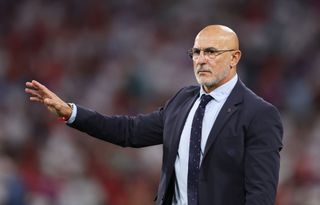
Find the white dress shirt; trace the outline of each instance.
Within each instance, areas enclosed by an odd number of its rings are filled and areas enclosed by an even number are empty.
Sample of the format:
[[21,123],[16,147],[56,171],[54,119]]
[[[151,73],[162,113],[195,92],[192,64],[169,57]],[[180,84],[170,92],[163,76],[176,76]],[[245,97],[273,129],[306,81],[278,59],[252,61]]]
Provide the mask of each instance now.
[[73,103],[69,103],[72,104],[72,112],[70,118],[65,122],[68,124],[72,124],[75,120],[77,113],[77,106]]
[[[193,118],[196,111],[200,103],[200,98],[202,94],[206,94],[201,85],[200,94],[197,100],[196,100],[189,113],[182,131],[179,145],[178,152],[174,166],[176,175],[175,188],[175,192],[173,201],[173,205],[188,205],[187,196],[187,184],[188,170],[189,148],[190,136]],[[208,94],[214,98],[206,106],[203,121],[202,127],[201,150],[201,156],[200,163],[201,163],[206,143],[210,132],[217,117],[217,116],[226,100],[230,94],[236,84],[238,77],[236,74],[231,80],[217,88]]]

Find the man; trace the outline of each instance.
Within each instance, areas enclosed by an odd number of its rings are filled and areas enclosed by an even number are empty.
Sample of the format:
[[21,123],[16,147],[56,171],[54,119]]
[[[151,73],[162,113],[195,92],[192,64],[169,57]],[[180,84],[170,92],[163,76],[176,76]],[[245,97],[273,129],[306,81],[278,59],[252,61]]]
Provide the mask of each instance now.
[[70,126],[98,138],[121,146],[140,147],[163,144],[163,159],[162,172],[157,194],[156,204],[199,205],[273,205],[275,201],[279,171],[280,151],[282,147],[282,137],[283,131],[279,114],[275,107],[266,102],[251,91],[237,78],[237,65],[241,56],[237,34],[228,27],[219,25],[206,26],[196,37],[193,48],[189,50],[189,55],[193,60],[195,76],[200,86],[191,86],[183,88],[160,109],[152,113],[133,117],[125,116],[105,116],[77,105],[68,104],[37,81],[27,82],[26,92],[32,95],[29,100],[44,103],[50,111],[65,119]]

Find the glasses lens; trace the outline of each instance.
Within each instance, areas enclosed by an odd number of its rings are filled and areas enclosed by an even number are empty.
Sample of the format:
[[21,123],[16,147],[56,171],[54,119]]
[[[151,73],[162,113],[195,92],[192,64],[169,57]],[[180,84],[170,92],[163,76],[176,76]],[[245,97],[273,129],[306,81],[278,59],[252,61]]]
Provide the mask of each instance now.
[[201,51],[199,50],[201,49],[194,48],[190,49],[192,50],[192,55],[193,59],[195,59],[199,57]]
[[[232,51],[234,51],[234,49],[222,50],[217,50],[216,48],[211,47],[203,49],[204,55],[205,56],[210,59],[225,52]],[[196,48],[192,48],[188,50],[187,53],[191,59],[192,58],[194,60],[199,58],[201,50],[202,49]]]
[[209,57],[211,57],[217,54],[218,52],[218,50],[214,48],[207,48],[205,49],[204,50],[204,54]]
[[193,58],[193,53],[192,49],[189,49],[187,52],[188,56],[191,58]]

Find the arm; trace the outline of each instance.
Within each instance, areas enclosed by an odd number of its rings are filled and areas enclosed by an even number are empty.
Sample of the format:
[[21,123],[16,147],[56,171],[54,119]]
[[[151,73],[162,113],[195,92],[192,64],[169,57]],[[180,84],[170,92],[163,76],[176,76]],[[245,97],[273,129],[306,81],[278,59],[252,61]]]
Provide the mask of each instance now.
[[154,145],[158,144],[162,144],[162,134],[163,130],[162,109],[145,115],[131,116],[111,116],[103,115],[94,111],[77,106],[77,115],[75,120],[70,126],[86,133],[94,137],[122,146],[127,147],[142,147]]
[[245,177],[246,205],[274,205],[275,201],[278,182],[280,162],[280,155],[279,153],[282,147],[282,140],[283,130],[278,111],[273,107],[268,105],[256,113],[249,127],[246,138],[245,159]]
[[[147,115],[139,115],[135,117],[123,116],[105,116],[93,111],[77,106],[77,114],[74,122],[68,125],[86,133],[100,139],[122,146],[138,147],[154,145],[162,143],[162,129],[163,131],[162,109]],[[29,94],[31,94],[30,101],[39,102],[43,104],[53,113],[64,120],[68,120],[72,113],[71,107],[46,87],[38,82],[33,80],[32,82],[27,82],[25,91]]]

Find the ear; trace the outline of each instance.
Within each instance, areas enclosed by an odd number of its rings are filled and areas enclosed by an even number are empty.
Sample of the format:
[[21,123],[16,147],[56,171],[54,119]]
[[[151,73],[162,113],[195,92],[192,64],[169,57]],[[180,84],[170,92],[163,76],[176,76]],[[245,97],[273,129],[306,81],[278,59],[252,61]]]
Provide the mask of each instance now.
[[240,50],[236,50],[231,56],[231,59],[230,66],[235,67],[238,63],[240,60],[241,56],[241,52]]

